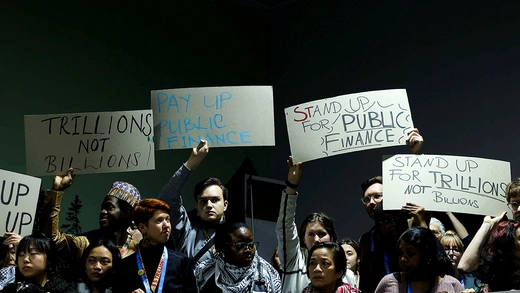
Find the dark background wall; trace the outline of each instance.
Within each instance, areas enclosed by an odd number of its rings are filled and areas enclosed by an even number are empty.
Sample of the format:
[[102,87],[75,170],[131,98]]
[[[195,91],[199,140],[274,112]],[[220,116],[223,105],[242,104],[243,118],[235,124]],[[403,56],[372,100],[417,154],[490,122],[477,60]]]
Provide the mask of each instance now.
[[[0,9],[0,92],[2,99],[0,132],[3,136],[1,169],[25,173],[25,163],[23,115],[145,109],[150,108],[150,90],[182,87],[236,85],[273,85],[275,100],[276,147],[265,147],[213,149],[186,188],[184,198],[188,208],[193,207],[192,192],[194,183],[207,176],[218,176],[225,182],[230,179],[247,156],[260,176],[284,180],[289,149],[283,109],[292,105],[338,95],[378,89],[407,88],[414,122],[426,140],[424,153],[472,156],[511,161],[513,178],[518,176],[517,110],[519,106],[520,54],[520,6],[515,2],[438,2],[394,1],[390,2],[333,0],[327,1],[172,1],[168,4],[147,3],[119,5],[111,2],[72,1],[68,2],[1,4]],[[339,235],[357,238],[372,225],[360,201],[360,182],[381,172],[381,155],[408,152],[405,146],[354,153],[308,162],[304,166],[297,216],[300,221],[308,212],[325,211],[335,219]],[[79,176],[64,202],[66,208],[77,193],[85,205],[80,217],[84,231],[96,228],[99,204],[113,181],[124,180],[136,185],[145,197],[155,197],[171,175],[189,155],[189,150],[157,151],[155,171],[136,172]],[[481,217],[461,216],[473,232],[479,224]],[[265,199],[277,207],[276,196],[265,195]],[[43,178],[44,187],[51,187],[51,176]]]

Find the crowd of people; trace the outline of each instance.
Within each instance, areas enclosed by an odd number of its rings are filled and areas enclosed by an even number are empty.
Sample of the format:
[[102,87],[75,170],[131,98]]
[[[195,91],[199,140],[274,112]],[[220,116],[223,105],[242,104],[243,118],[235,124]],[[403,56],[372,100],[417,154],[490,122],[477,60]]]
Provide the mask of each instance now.
[[[138,189],[128,182],[115,181],[100,205],[99,229],[80,235],[67,234],[60,230],[60,209],[65,190],[74,182],[74,169],[62,176],[56,176],[51,189],[42,193],[33,234],[23,237],[11,232],[5,232],[0,249],[0,292],[49,292],[112,293],[208,292],[325,293],[380,293],[489,292],[520,289],[520,178],[510,183],[506,189],[506,199],[514,220],[507,219],[506,211],[495,217],[487,216],[473,238],[453,213],[446,213],[454,229],[446,231],[444,224],[422,207],[409,202],[399,210],[385,210],[383,204],[383,177],[375,176],[362,183],[361,201],[375,225],[358,239],[338,239],[333,220],[326,213],[319,211],[309,214],[297,226],[295,216],[299,194],[297,190],[302,173],[302,163],[287,159],[288,171],[275,231],[278,243],[269,262],[257,253],[258,243],[246,223],[226,221],[225,212],[228,206],[228,191],[218,178],[206,178],[194,187],[195,209],[187,211],[183,204],[181,194],[191,174],[202,162],[210,150],[207,141],[202,141],[198,148],[193,148],[189,158],[173,175],[156,198],[142,199]],[[409,133],[407,142],[413,154],[420,154],[424,139],[415,128]]]

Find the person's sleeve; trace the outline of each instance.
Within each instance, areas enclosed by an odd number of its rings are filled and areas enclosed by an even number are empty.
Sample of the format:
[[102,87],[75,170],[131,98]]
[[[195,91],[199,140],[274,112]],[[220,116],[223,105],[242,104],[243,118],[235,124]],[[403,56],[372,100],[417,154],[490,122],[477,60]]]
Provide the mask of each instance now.
[[465,247],[467,248],[471,242],[473,238],[469,235],[468,236],[461,240],[464,246]]
[[196,280],[194,273],[194,270],[192,262],[190,258],[186,257],[183,259],[184,263],[185,272],[183,280],[183,292],[190,292],[197,293],[198,291]]
[[89,244],[88,239],[83,236],[76,236],[64,233],[59,229],[59,218],[60,208],[64,192],[49,190],[47,190],[41,217],[41,231],[49,237],[50,237],[55,244],[58,252],[62,252],[65,250],[66,252],[75,254],[77,257],[81,257],[84,250]]
[[186,167],[184,163],[174,174],[163,188],[159,195],[159,199],[169,204],[171,209],[170,217],[172,229],[172,234],[171,239],[173,240],[175,248],[178,248],[186,238],[187,231],[191,228],[191,224],[189,221],[188,215],[182,203],[182,196],[181,198],[182,191],[190,176],[191,170]]
[[300,240],[298,234],[298,230],[295,221],[296,202],[298,195],[287,195],[283,190],[279,213],[276,226],[276,232],[278,244],[278,253],[282,267],[284,273],[291,271],[298,266],[297,265],[298,253],[300,249]]
[[390,274],[383,277],[377,286],[376,290],[375,288],[375,293],[393,293],[398,292],[398,285],[397,281],[393,275],[394,274]]

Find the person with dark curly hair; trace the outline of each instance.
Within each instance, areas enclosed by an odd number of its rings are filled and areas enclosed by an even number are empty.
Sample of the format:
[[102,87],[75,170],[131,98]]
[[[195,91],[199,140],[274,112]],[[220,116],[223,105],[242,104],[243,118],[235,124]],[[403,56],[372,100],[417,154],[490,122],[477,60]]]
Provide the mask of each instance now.
[[258,242],[255,242],[254,236],[249,228],[245,223],[237,222],[224,222],[217,230],[215,236],[215,246],[218,254],[213,258],[208,259],[198,265],[195,270],[195,274],[197,279],[197,284],[201,293],[212,292],[210,293],[221,292],[225,293],[244,292],[250,292],[281,293],[281,283],[278,272],[264,259],[258,255],[257,250]]
[[451,292],[458,293],[464,290],[462,284],[455,278],[450,275],[454,273],[454,268],[451,263],[439,241],[430,229],[422,227],[412,227],[404,232],[399,239],[397,243],[398,254],[401,271],[386,275],[379,283],[375,291],[376,293],[419,292],[429,293],[432,292]]
[[480,252],[480,263],[478,267],[479,276],[477,278],[480,282],[481,292],[508,291],[506,290],[520,289],[520,222],[512,220],[500,221],[495,227],[494,227],[486,244]]

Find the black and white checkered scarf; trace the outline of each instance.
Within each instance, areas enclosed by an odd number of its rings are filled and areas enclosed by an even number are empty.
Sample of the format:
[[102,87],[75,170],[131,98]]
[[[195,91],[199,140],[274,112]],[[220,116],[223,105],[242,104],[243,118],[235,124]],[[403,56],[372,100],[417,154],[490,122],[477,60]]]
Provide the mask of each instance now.
[[240,267],[227,263],[218,255],[199,264],[195,270],[195,274],[197,281],[197,285],[200,290],[212,276],[214,276],[216,285],[225,293],[239,293],[247,291],[255,281],[264,283],[268,292],[276,293],[281,291],[281,283],[277,272],[272,266],[256,254],[255,255],[251,264],[249,267]]

